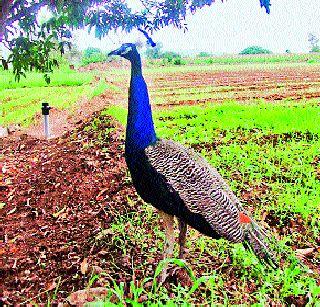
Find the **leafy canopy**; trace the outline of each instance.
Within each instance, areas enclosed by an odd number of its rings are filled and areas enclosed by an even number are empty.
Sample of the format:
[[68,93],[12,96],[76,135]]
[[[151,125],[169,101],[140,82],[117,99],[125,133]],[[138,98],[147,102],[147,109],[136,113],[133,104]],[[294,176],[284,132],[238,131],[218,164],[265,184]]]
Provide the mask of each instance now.
[[[110,32],[118,29],[128,32],[136,28],[142,28],[149,32],[157,30],[168,25],[186,29],[185,17],[189,13],[193,14],[200,8],[214,4],[215,0],[139,0],[143,8],[141,11],[133,11],[128,4],[129,0],[4,0],[0,1],[0,41],[10,52],[8,59],[1,59],[3,68],[7,69],[10,62],[17,80],[27,71],[35,69],[45,74],[46,81],[50,81],[49,74],[58,63],[51,55],[51,50],[58,50],[63,54],[66,48],[70,48],[71,30],[88,27],[89,31],[94,30],[96,37],[101,38]],[[41,24],[38,19],[39,10],[44,7],[53,15],[49,20]],[[270,6],[270,0],[259,0],[262,8],[263,6],[269,14]]]

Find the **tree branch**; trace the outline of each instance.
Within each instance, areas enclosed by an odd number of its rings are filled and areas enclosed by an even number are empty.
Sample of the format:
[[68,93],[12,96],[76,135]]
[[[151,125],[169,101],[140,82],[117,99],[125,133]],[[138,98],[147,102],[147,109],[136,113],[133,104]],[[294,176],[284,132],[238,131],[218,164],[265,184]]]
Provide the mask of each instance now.
[[5,34],[6,28],[6,22],[5,22],[8,18],[8,17],[10,10],[10,5],[12,4],[13,0],[2,0],[0,4],[0,42],[2,42]]
[[[188,13],[193,14],[202,7],[212,5],[216,0],[139,0],[143,7],[141,12],[137,11],[133,12],[128,4],[130,0],[0,0],[0,43],[7,47],[10,52],[8,60],[12,62],[13,71],[17,79],[26,72],[34,68],[45,73],[51,72],[55,62],[51,59],[50,52],[57,49],[64,53],[64,47],[70,43],[71,35],[71,30],[87,27],[95,30],[95,35],[100,38],[104,37],[111,31],[119,29],[126,32],[139,28],[143,31],[150,43],[154,45],[148,34],[169,25],[186,29],[185,19]],[[40,7],[47,7],[54,16],[40,25],[36,22]],[[259,0],[260,4],[269,12],[270,0]],[[1,60],[3,65],[7,65],[7,60]]]

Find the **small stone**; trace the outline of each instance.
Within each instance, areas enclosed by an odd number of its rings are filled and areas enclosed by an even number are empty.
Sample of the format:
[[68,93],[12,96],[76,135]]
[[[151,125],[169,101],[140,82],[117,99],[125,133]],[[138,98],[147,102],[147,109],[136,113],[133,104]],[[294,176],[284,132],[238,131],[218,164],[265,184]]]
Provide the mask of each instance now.
[[7,127],[4,127],[0,126],[0,138],[3,138],[8,136],[9,132]]
[[7,129],[9,134],[11,134],[15,132],[20,130],[20,125],[18,124],[12,124],[10,125],[9,125]]

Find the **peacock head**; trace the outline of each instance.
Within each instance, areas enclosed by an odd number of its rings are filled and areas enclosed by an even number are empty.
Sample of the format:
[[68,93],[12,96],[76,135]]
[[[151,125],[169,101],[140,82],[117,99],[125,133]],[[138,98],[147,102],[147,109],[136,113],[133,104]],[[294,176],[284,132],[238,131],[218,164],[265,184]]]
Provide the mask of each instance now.
[[132,43],[123,43],[121,47],[115,50],[111,51],[108,55],[109,56],[114,55],[118,55],[130,61],[131,61],[136,58],[139,54],[137,50],[136,45]]

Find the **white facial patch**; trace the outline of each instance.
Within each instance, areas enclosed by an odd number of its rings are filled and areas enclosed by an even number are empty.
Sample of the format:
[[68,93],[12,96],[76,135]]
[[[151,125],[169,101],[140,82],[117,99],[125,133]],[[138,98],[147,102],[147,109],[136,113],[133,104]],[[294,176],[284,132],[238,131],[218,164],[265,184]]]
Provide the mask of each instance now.
[[131,51],[132,49],[133,48],[129,46],[127,47],[126,47],[124,51],[123,50],[122,55],[124,55]]

